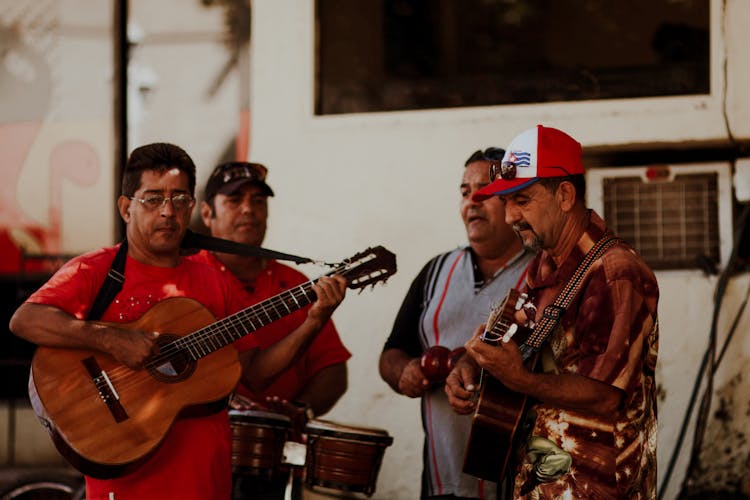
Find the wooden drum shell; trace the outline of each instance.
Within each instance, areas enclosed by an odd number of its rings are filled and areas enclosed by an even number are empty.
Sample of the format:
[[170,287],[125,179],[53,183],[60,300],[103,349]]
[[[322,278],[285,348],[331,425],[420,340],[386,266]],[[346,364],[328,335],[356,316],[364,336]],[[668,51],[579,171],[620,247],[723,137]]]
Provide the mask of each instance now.
[[260,476],[271,478],[289,470],[282,467],[284,444],[289,438],[291,431],[291,422],[289,418],[283,415],[270,412],[229,410],[232,433],[232,450],[231,457],[233,473]]
[[307,485],[363,493],[369,496],[374,492],[385,448],[391,445],[394,439],[384,430],[349,426],[322,420],[309,421],[306,427],[307,442],[306,470],[305,481]]

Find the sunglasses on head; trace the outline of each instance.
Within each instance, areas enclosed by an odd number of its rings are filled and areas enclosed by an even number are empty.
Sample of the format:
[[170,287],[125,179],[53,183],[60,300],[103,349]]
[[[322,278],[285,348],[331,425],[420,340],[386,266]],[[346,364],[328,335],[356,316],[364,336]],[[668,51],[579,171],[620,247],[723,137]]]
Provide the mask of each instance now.
[[490,183],[500,178],[504,180],[512,180],[516,178],[517,174],[517,163],[510,161],[505,161],[503,162],[498,161],[490,163],[489,169]]
[[264,182],[267,174],[267,168],[263,165],[258,163],[232,162],[223,165],[215,171],[212,177],[221,179],[222,184],[239,179],[247,179]]
[[[523,161],[521,162],[507,161],[490,163],[489,169],[490,183],[500,178],[504,180],[514,180],[517,176],[517,165],[525,166],[529,165],[528,161]],[[548,166],[547,169],[555,169],[561,172],[557,175],[561,177],[572,175],[563,167],[556,167]]]

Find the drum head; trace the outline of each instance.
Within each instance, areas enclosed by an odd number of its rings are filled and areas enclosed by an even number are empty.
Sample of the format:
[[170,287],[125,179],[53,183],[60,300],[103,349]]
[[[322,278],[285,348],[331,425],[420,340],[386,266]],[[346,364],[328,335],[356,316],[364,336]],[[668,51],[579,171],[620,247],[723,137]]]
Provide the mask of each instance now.
[[393,438],[389,436],[387,431],[382,429],[355,426],[326,420],[310,420],[305,427],[306,434],[344,439],[352,439],[358,441],[365,441],[372,442],[388,446],[393,442]]
[[291,419],[285,415],[267,411],[247,410],[229,410],[230,424],[235,425],[251,424],[254,425],[265,425],[283,428],[291,428]]

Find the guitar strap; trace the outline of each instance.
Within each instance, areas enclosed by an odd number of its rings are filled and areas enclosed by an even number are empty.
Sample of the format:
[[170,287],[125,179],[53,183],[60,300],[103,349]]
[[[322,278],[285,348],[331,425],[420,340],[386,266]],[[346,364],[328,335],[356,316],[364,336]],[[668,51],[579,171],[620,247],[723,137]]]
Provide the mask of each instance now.
[[[298,264],[315,262],[311,259],[297,256],[255,246],[247,245],[228,240],[200,234],[187,229],[180,248],[187,249],[203,249],[248,256],[264,257],[294,262]],[[116,295],[122,288],[125,278],[124,273],[128,244],[125,238],[117,252],[106,277],[96,297],[89,314],[86,320],[99,320]]]
[[127,251],[128,246],[126,238],[121,244],[116,254],[112,264],[90,310],[87,320],[96,320],[100,319],[106,309],[122,288],[125,278],[124,274]]
[[203,249],[240,255],[270,258],[277,260],[291,261],[298,264],[315,262],[313,260],[305,257],[301,257],[255,246],[247,245],[224,239],[202,234],[187,230],[181,244],[181,248],[186,249]]
[[519,348],[524,360],[529,359],[534,353],[538,351],[557,325],[579,290],[585,275],[593,263],[602,256],[605,251],[622,240],[610,234],[604,234],[587,253],[568,282],[552,304],[545,307],[542,318],[526,341]]

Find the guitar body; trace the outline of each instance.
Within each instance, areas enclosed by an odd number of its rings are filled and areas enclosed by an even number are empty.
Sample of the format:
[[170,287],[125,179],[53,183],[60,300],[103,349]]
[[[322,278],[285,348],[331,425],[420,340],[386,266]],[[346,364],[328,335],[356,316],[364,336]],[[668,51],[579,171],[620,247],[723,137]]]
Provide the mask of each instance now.
[[[179,415],[209,413],[209,405],[219,403],[234,389],[239,379],[241,370],[236,349],[229,344],[196,361],[185,358],[152,368],[135,371],[124,366],[110,356],[96,351],[42,347],[38,347],[32,360],[29,387],[30,398],[35,412],[50,433],[57,448],[78,470],[93,477],[108,478],[119,476],[138,466],[156,450]],[[115,326],[126,329],[139,329],[163,333],[159,343],[169,342],[215,321],[214,316],[198,302],[188,298],[171,298],[159,302],[135,322]],[[100,371],[106,373],[107,377],[93,377]]]
[[[472,419],[472,425],[464,460],[463,472],[489,481],[500,482],[505,477],[512,454],[529,427],[524,419],[529,401],[528,396],[508,389],[500,381],[482,370],[479,393]],[[531,335],[531,329],[516,324],[515,313],[524,306],[526,296],[511,288],[503,301],[491,314],[487,323],[490,327],[483,336],[483,341],[495,345],[507,334],[512,335],[510,339],[520,345]],[[526,363],[532,370],[538,356],[534,355]]]
[[483,372],[479,396],[475,409],[462,472],[490,481],[499,482],[505,477],[513,450],[517,448],[520,440],[528,430],[524,418],[529,402],[528,396],[508,389],[498,380]]

